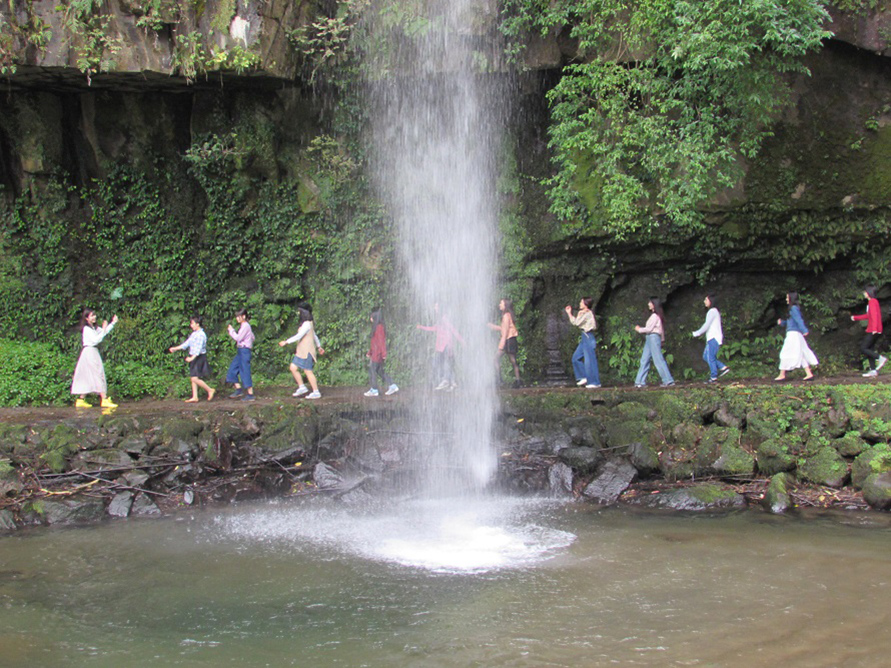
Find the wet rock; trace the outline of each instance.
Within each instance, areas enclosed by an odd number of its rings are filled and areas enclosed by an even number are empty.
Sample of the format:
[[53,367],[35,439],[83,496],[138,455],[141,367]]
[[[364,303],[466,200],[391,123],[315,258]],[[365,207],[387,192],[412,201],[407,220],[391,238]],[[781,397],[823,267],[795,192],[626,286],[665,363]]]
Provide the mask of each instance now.
[[108,514],[114,517],[128,517],[133,503],[134,493],[129,491],[122,491],[114,496],[109,505],[107,510]]
[[340,472],[323,462],[319,462],[313,469],[313,480],[318,489],[328,489],[342,486],[343,482],[343,478]]
[[697,467],[697,473],[713,473],[720,476],[728,476],[751,475],[754,470],[754,456],[740,446],[740,431],[734,428],[712,427],[705,430],[697,452],[695,460]]
[[43,500],[41,504],[44,521],[51,525],[94,522],[102,518],[106,512],[102,500],[79,497],[70,497],[66,499],[54,500]]
[[[0,496],[5,497],[9,497],[19,495],[24,486],[17,469],[11,468],[7,470],[0,469]],[[5,462],[0,462],[1,465]]]
[[570,437],[572,445],[583,447],[602,447],[603,443],[603,438],[601,432],[600,425],[592,421],[590,418],[585,417],[583,418],[573,418],[567,421],[564,427],[566,431],[565,433]]
[[769,481],[762,503],[765,508],[770,512],[776,514],[782,514],[789,510],[793,504],[787,490],[788,476],[784,473],[777,473]]
[[161,512],[154,500],[148,495],[144,493],[140,493],[133,500],[130,510],[130,514],[134,516],[157,516],[161,515]]
[[672,490],[662,493],[630,498],[629,503],[654,508],[663,508],[684,511],[699,511],[738,508],[743,508],[746,504],[744,497],[732,490],[712,484],[703,484]]
[[595,448],[587,447],[568,447],[561,450],[558,456],[562,462],[576,471],[583,474],[594,470],[603,459],[601,452]]
[[821,446],[815,451],[809,448],[806,456],[797,468],[797,474],[802,479],[820,485],[837,488],[843,485],[848,476],[848,469],[847,464],[834,448],[829,446]]
[[548,471],[548,483],[549,495],[555,498],[573,498],[573,472],[571,468],[562,462],[552,465]]
[[617,448],[628,447],[635,443],[649,443],[656,426],[652,421],[630,421],[613,419],[606,422],[604,426],[608,446],[612,448]]
[[122,438],[141,431],[141,425],[139,420],[135,417],[129,416],[101,415],[97,420],[97,424],[108,436]]
[[0,510],[0,531],[11,531],[16,529],[17,527],[13,513],[7,510]]
[[351,454],[349,460],[354,465],[360,470],[372,473],[381,473],[385,469],[385,465],[377,449],[372,445],[366,443],[355,448]]
[[891,510],[891,471],[886,471],[881,473],[873,473],[867,477],[862,486],[864,500],[873,508],[881,510]]
[[618,460],[611,460],[604,463],[598,470],[594,478],[583,490],[583,494],[588,500],[607,505],[614,504],[622,493],[626,490],[637,475],[637,471],[628,461]]

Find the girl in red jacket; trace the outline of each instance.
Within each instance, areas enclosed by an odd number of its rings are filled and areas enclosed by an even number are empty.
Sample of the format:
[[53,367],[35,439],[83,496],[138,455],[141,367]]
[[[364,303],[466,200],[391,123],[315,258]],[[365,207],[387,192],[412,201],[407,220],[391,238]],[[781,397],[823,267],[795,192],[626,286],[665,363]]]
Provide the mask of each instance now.
[[389,386],[385,393],[389,396],[399,391],[398,387],[386,372],[384,366],[387,353],[386,344],[386,334],[381,310],[378,308],[373,311],[371,315],[372,330],[370,349],[366,356],[370,359],[370,366],[369,370],[371,389],[363,394],[367,397],[375,397],[379,395],[378,386],[378,376]]
[[860,351],[867,359],[870,370],[863,374],[863,377],[875,377],[888,359],[877,353],[875,347],[882,333],[882,317],[879,303],[875,295],[877,287],[870,285],[864,289],[864,296],[868,301],[866,314],[851,316],[852,321],[867,320],[866,333],[861,341]]

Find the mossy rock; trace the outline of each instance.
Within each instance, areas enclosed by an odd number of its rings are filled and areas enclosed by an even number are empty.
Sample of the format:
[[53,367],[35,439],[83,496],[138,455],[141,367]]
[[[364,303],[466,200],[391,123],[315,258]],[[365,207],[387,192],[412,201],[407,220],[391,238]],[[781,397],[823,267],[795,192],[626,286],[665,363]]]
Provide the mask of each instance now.
[[855,459],[851,466],[851,478],[852,484],[856,489],[861,489],[869,476],[875,473],[882,473],[891,470],[891,447],[886,442],[867,449]]
[[624,420],[633,421],[652,421],[657,415],[655,409],[641,402],[635,401],[627,401],[615,406],[614,411],[620,414]]
[[163,439],[169,441],[178,440],[193,441],[203,430],[206,424],[196,419],[186,419],[178,418],[165,421],[161,426],[160,432]]
[[110,436],[116,436],[122,438],[134,433],[139,433],[142,429],[142,425],[139,419],[135,417],[127,416],[101,415],[97,420],[97,426]]
[[14,448],[27,443],[28,431],[28,426],[21,424],[0,424],[0,453],[6,454],[13,452]]
[[612,448],[618,448],[627,447],[635,443],[649,443],[651,437],[655,428],[654,423],[641,420],[625,420],[616,419],[605,422],[604,429],[607,445]]
[[685,422],[675,426],[670,432],[669,443],[672,445],[688,451],[694,451],[697,447],[704,434],[704,428],[700,425],[689,422]]
[[861,437],[859,432],[846,432],[841,438],[834,439],[831,443],[840,455],[844,457],[855,457],[859,455],[867,449],[868,445]]
[[848,476],[848,467],[844,460],[832,446],[823,446],[815,451],[809,449],[797,468],[797,474],[799,478],[816,484],[834,488],[841,488]]
[[282,416],[274,423],[266,424],[262,433],[252,444],[265,453],[274,453],[294,447],[300,447],[305,448],[316,441],[323,432],[320,427],[318,419],[314,416],[306,416],[295,414]]
[[786,428],[774,417],[759,409],[755,409],[746,413],[746,419],[747,431],[754,436],[766,440],[780,438],[787,432]]
[[80,452],[70,460],[70,469],[75,470],[86,471],[98,469],[129,467],[133,465],[133,460],[127,452],[117,448],[107,448]]
[[661,425],[663,432],[668,433],[678,425],[691,420],[695,417],[695,412],[690,404],[677,392],[669,391],[665,392],[652,393],[655,398],[654,407],[658,415],[658,419]]
[[694,459],[697,474],[710,473],[726,475],[751,474],[754,469],[754,457],[740,446],[740,433],[738,429],[713,426],[703,430],[701,439],[698,445]]
[[839,438],[844,436],[848,433],[851,423],[850,417],[844,405],[836,403],[827,410],[822,419],[823,431],[831,438]]
[[768,439],[759,444],[756,451],[757,467],[761,473],[770,476],[783,472],[793,471],[796,466],[796,457],[794,452],[801,445],[797,438],[787,435]]
[[785,512],[793,506],[790,495],[788,493],[788,476],[784,473],[776,473],[769,481],[762,503],[767,510],[775,514],[780,514]]
[[881,510],[891,510],[891,471],[887,471],[880,473],[872,473],[865,481],[863,485],[863,496],[867,503],[872,507]]
[[746,504],[744,497],[733,490],[714,484],[707,483],[671,490],[664,493],[633,497],[632,503],[654,508],[664,508],[685,511],[698,511],[743,508]]

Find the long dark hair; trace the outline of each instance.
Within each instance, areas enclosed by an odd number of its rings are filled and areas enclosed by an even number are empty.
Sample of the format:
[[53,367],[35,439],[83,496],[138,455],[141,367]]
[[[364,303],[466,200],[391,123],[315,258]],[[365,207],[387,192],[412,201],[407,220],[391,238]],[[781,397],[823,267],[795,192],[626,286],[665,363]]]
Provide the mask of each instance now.
[[593,312],[595,303],[595,301],[593,297],[583,297],[582,300],[587,308]]
[[864,290],[870,299],[876,299],[876,293],[877,289],[875,285],[869,285],[864,288]]
[[384,326],[384,320],[381,308],[377,307],[372,310],[371,315],[371,330],[372,336],[379,325]]
[[242,308],[237,311],[236,312],[236,316],[241,316],[245,318],[245,320],[249,320],[249,317],[248,312],[246,308]]
[[512,320],[515,319],[513,303],[511,299],[507,298],[502,298],[501,300],[504,304],[504,312],[510,314]]
[[787,292],[788,303],[791,309],[792,306],[800,305],[799,296],[797,292]]
[[658,297],[650,297],[648,301],[653,304],[653,311],[660,319],[664,327],[665,320],[664,316],[664,312],[662,302]]
[[297,307],[298,319],[298,328],[305,322],[310,321],[308,322],[313,322],[313,316],[311,311],[301,307]]
[[78,331],[83,331],[86,326],[96,327],[88,322],[89,315],[96,312],[92,309],[83,309],[80,319],[78,327]]
[[716,308],[717,310],[717,306],[716,299],[714,293],[708,293],[707,292],[706,297],[709,301],[709,307],[712,308]]

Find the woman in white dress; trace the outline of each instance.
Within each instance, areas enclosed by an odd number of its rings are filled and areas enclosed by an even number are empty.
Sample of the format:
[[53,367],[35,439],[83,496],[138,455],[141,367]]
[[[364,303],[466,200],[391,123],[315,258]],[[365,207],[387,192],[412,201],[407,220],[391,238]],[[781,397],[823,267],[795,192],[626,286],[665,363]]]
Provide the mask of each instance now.
[[111,322],[103,321],[101,328],[96,326],[97,318],[95,311],[86,308],[82,314],[79,326],[82,332],[82,341],[83,347],[75,369],[71,387],[71,394],[79,396],[74,405],[78,408],[90,408],[91,404],[86,401],[86,394],[98,394],[101,399],[101,408],[113,408],[118,407],[107,396],[107,384],[102,359],[98,351],[97,346],[112,329],[118,320],[118,316],[114,315]]
[[777,324],[786,328],[786,335],[780,354],[779,375],[773,380],[780,382],[786,380],[786,372],[794,369],[803,368],[806,374],[803,380],[810,381],[815,377],[812,371],[812,367],[818,365],[818,359],[810,348],[805,338],[809,332],[801,313],[798,294],[794,292],[789,292],[786,297],[786,302],[790,305],[788,319],[778,319]]

